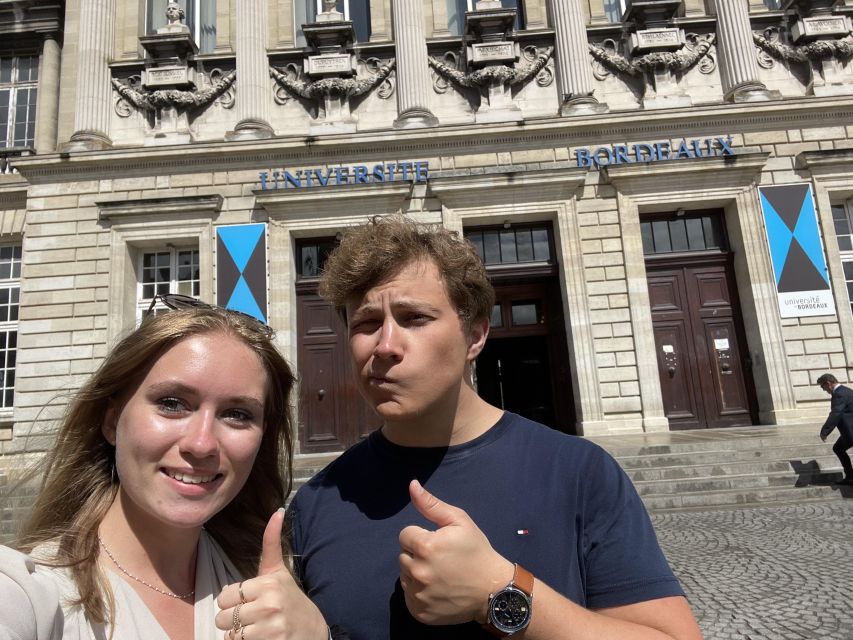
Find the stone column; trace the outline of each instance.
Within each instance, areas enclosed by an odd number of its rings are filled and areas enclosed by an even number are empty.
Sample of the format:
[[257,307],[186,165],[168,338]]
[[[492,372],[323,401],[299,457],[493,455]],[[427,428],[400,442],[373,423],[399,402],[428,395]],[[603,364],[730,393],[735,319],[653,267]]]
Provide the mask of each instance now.
[[394,123],[394,128],[399,129],[428,127],[437,125],[438,121],[429,108],[430,88],[433,84],[430,80],[425,37],[424,20],[421,0],[393,0],[393,29],[396,46],[396,72],[397,76],[396,89],[398,109],[399,114]]
[[55,33],[44,34],[39,70],[38,97],[37,105],[35,146],[37,154],[50,153],[56,151],[57,136],[61,55],[61,50]]
[[68,151],[102,149],[111,146],[112,142],[108,134],[113,98],[109,65],[114,39],[115,0],[88,0],[80,3],[77,77],[75,107],[75,131],[67,147]]
[[599,113],[607,110],[607,106],[598,102],[593,96],[594,84],[585,23],[585,14],[581,0],[552,0],[552,13],[555,32],[556,71],[560,101],[559,111],[561,116],[588,113]]
[[269,122],[269,103],[272,93],[269,76],[269,64],[266,53],[267,31],[267,0],[240,0],[236,5],[236,73],[236,106],[239,119],[234,131],[226,134],[226,139],[259,139],[273,137],[273,130]]
[[769,92],[759,78],[759,69],[752,39],[752,31],[747,7],[743,0],[716,0],[718,48],[720,63],[720,71],[725,99],[734,102],[743,102],[764,101],[778,98],[778,92]]

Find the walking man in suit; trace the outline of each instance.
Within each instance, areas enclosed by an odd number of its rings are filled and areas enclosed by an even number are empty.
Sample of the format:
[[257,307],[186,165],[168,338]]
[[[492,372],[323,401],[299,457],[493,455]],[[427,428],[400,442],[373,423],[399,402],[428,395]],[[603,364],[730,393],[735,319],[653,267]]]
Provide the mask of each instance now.
[[853,445],[853,390],[845,386],[840,385],[834,375],[826,372],[817,379],[818,386],[831,395],[831,407],[829,415],[821,429],[820,434],[821,439],[825,441],[834,428],[838,428],[840,437],[833,446],[833,451],[839,459],[844,470],[844,478],[836,484],[847,485],[853,485],[853,465],[847,452]]

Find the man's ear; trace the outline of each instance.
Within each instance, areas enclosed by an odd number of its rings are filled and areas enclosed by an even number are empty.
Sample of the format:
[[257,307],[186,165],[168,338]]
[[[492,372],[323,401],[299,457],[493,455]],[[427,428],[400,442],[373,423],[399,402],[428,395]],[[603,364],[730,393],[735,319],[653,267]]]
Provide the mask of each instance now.
[[472,323],[469,333],[469,344],[467,356],[467,360],[470,362],[476,359],[483,349],[487,339],[490,327],[490,323],[488,318]]
[[116,443],[116,436],[118,413],[115,407],[111,404],[105,413],[101,429],[103,435],[107,441],[114,447]]

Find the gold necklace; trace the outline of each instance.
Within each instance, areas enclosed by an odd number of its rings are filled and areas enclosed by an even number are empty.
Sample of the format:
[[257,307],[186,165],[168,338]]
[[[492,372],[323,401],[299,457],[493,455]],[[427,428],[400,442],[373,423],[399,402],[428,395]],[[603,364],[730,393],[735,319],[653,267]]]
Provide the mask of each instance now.
[[132,574],[128,571],[120,564],[107,547],[100,536],[98,536],[98,542],[110,559],[120,571],[132,579],[155,591],[172,598],[183,600],[193,597],[195,592],[194,590],[184,595],[176,594],[159,588]]

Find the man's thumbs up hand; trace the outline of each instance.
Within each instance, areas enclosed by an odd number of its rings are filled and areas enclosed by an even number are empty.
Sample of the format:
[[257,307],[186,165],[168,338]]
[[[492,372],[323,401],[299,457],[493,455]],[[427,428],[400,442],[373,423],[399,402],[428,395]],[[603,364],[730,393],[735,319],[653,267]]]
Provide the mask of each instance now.
[[424,489],[416,479],[409,486],[412,503],[421,514],[438,527],[434,532],[418,526],[405,527],[400,534],[400,578],[409,612],[420,622],[436,625],[457,624],[474,620],[485,623],[488,596],[511,582],[514,566],[494,550],[486,537],[464,510],[444,502]]
[[282,640],[328,640],[329,632],[321,613],[302,591],[291,574],[283,557],[281,544],[284,510],[279,508],[271,517],[264,531],[258,573],[257,577],[226,586],[216,600],[220,610],[215,619],[216,626],[225,632],[225,638],[235,640],[242,638],[274,638]]

